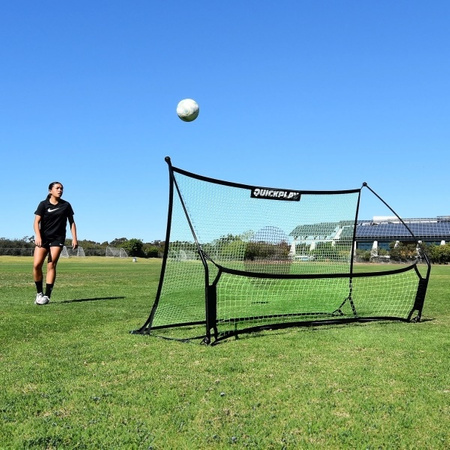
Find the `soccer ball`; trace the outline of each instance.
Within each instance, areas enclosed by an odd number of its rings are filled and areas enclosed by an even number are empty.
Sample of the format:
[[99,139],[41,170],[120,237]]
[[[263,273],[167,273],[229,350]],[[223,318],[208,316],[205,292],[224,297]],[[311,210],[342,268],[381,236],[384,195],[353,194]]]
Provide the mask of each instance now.
[[182,120],[186,122],[190,122],[194,120],[198,117],[199,113],[199,107],[196,101],[189,99],[184,99],[179,102],[176,109],[178,117]]

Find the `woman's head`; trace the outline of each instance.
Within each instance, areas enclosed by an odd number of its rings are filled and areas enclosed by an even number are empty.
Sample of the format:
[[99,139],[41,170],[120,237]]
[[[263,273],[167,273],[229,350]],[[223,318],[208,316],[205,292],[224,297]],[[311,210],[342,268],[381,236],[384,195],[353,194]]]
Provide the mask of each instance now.
[[52,197],[59,198],[62,196],[63,190],[64,189],[62,183],[56,181],[51,183],[50,183],[48,187],[49,193],[47,197],[48,198]]

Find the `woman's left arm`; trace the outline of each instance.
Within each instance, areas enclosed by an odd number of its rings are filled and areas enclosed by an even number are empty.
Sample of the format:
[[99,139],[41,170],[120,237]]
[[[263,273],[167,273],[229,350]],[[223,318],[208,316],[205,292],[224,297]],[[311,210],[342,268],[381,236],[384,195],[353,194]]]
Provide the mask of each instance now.
[[69,220],[72,237],[72,248],[75,249],[78,247],[77,230],[76,224],[72,215],[68,218]]

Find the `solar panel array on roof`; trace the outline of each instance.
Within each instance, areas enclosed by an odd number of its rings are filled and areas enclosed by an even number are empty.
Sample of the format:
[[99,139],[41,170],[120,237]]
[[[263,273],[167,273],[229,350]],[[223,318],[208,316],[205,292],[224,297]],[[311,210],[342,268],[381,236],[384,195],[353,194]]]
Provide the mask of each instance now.
[[[356,240],[425,240],[429,239],[450,241],[450,220],[422,219],[410,219],[403,222],[386,222],[362,221],[357,224],[356,235]],[[298,225],[289,235],[302,240],[323,240],[348,238],[353,235],[353,222],[329,222],[325,223]]]
[[445,221],[441,222],[435,222],[405,221],[406,226],[402,223],[398,222],[394,223],[370,223],[372,222],[361,223],[357,226],[356,235],[356,239],[370,239],[374,240],[387,239],[398,240],[407,239],[405,240],[416,238],[420,240],[424,240],[428,238],[447,240],[450,238],[450,222]]

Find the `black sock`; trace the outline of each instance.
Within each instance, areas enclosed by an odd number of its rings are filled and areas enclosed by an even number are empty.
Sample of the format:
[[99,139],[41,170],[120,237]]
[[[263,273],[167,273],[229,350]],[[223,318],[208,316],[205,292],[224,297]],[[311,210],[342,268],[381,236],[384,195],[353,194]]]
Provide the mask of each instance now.
[[42,280],[40,281],[35,281],[36,289],[38,294],[43,292],[43,282]]
[[53,288],[54,285],[49,283],[47,283],[46,286],[45,293],[45,297],[46,295],[49,299],[51,296],[51,295]]

